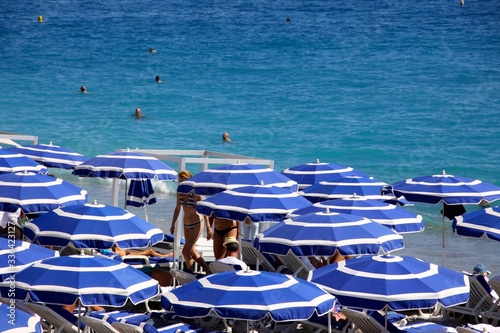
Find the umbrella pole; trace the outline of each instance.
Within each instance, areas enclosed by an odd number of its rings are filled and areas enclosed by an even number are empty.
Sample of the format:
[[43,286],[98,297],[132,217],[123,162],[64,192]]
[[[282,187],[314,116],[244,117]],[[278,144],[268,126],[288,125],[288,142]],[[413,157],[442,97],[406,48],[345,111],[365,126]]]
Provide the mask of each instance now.
[[81,332],[81,308],[80,299],[78,298],[76,303],[78,308],[78,332]]
[[148,221],[148,217],[147,210],[146,205],[147,207],[147,203],[145,203],[144,208],[145,216],[145,220]]
[[327,314],[328,316],[328,333],[332,333],[331,324],[332,310]]
[[445,262],[445,227],[444,218],[445,210],[444,212],[445,206],[445,204],[443,200],[442,215],[442,265],[444,268]]
[[126,211],[127,203],[127,196],[128,190],[127,192],[128,184],[128,179],[125,179],[126,183],[125,184],[125,197],[124,208]]

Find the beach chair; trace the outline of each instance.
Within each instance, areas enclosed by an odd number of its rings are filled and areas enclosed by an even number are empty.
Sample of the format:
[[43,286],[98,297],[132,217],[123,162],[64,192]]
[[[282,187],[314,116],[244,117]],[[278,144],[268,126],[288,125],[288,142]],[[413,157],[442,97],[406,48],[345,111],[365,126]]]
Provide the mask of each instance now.
[[488,318],[495,320],[500,319],[500,315],[498,312],[498,305],[494,304],[488,291],[486,291],[478,280],[474,277],[468,275],[470,288],[470,294],[468,302],[463,305],[459,305],[442,309],[443,315],[447,319],[450,313],[457,313],[461,314],[459,319],[463,319],[467,315],[472,316],[476,324]]
[[111,324],[104,320],[99,319],[91,317],[83,316],[81,319],[82,322],[86,324],[87,328],[88,327],[96,333],[120,333],[119,331],[114,328],[113,328]]
[[214,261],[209,264],[210,269],[212,273],[217,273],[229,271],[234,271],[235,269],[236,268],[232,265],[224,263],[218,261]]
[[275,268],[275,266],[267,259],[265,255],[254,247],[251,242],[245,241],[240,241],[241,247],[242,260],[250,266],[255,267],[255,270],[262,270],[270,272],[279,272],[282,267]]
[[159,328],[157,328],[150,324],[142,324],[138,326],[122,323],[112,323],[112,327],[120,333],[179,333],[177,332],[188,333],[203,332],[205,331],[201,328],[184,323],[178,323],[169,325]]
[[307,280],[310,270],[302,260],[291,251],[290,251],[284,256],[278,256],[279,258],[283,263],[292,273],[292,275],[302,279]]
[[480,332],[482,333],[482,331],[479,331],[471,328],[463,327],[459,327],[461,326],[457,327],[456,328],[457,332],[460,333],[480,333]]
[[[36,314],[44,321],[50,326],[48,330],[49,332],[58,333],[79,333],[79,328],[70,321],[52,309],[42,304],[30,303],[27,302],[23,305],[32,312]],[[75,316],[68,312],[68,315],[75,317],[76,321],[79,320]]]
[[169,272],[172,276],[174,278],[173,283],[173,287],[174,287],[187,284],[191,282],[196,281],[196,276],[192,274],[179,270],[171,269]]
[[[332,314],[326,314],[328,315],[319,316],[315,313],[308,319],[300,322],[304,326],[313,329],[313,333],[319,333],[328,331],[328,316]],[[337,322],[332,317],[330,327],[331,325],[331,332],[336,333],[347,333],[349,326],[349,322],[340,329],[337,328]]]

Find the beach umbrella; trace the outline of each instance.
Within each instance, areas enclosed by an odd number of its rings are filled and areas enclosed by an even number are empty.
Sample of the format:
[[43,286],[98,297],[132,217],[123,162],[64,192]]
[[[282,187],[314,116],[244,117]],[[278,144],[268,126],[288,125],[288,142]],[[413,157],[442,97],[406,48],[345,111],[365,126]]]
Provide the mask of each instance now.
[[0,322],[0,332],[5,333],[42,333],[42,329],[40,319],[40,317],[25,312],[15,307],[15,304],[10,304],[0,303],[0,317],[3,318]]
[[338,250],[341,255],[377,254],[381,252],[385,253],[403,248],[403,237],[395,232],[377,223],[363,217],[347,214],[331,212],[327,209],[323,212],[312,213],[285,220],[258,234],[254,245],[263,252],[279,255],[286,255],[290,249],[296,256],[331,256]]
[[59,252],[28,242],[0,237],[0,280],[7,278],[12,274],[14,274],[30,265],[34,262],[44,259],[59,256]]
[[26,237],[34,242],[47,246],[66,246],[71,242],[77,248],[87,248],[108,249],[115,244],[122,248],[145,247],[150,246],[163,240],[165,235],[162,230],[139,217],[121,208],[95,203],[89,204],[75,205],[59,208],[44,214],[25,224],[24,231]]
[[467,302],[469,295],[469,278],[463,274],[413,257],[384,255],[380,256],[372,256],[368,255],[342,261],[319,268],[310,272],[308,280],[316,283],[337,297],[339,302],[342,306],[376,310],[388,309],[399,310],[410,310],[432,308],[439,303],[445,307],[449,307]]
[[370,177],[365,173],[347,166],[321,162],[318,160],[314,163],[310,163],[302,164],[285,169],[282,173],[289,178],[297,182],[299,189],[303,189],[314,184],[316,184],[322,181],[330,181],[349,176]]
[[[448,174],[443,170],[441,174],[412,178],[392,184],[385,189],[397,196],[403,196],[409,201],[434,204],[442,203],[442,265],[444,265],[445,247],[444,217],[447,216],[445,210],[456,205],[469,204],[480,204],[484,205],[500,199],[500,187],[474,179],[457,176]],[[458,215],[464,214],[465,210],[455,214]]]
[[0,283],[0,291],[3,298],[8,297],[10,284],[14,281],[16,286],[15,299],[32,302],[65,305],[79,304],[88,307],[93,306],[122,307],[129,301],[134,305],[157,296],[160,290],[158,282],[139,270],[127,264],[104,256],[100,257],[83,255],[72,255],[45,259],[35,263],[17,273],[14,280],[7,279]]
[[392,194],[382,195],[380,190],[389,184],[376,180],[371,177],[347,176],[349,177],[339,178],[330,182],[323,181],[305,188],[298,192],[313,203],[329,200],[350,197],[354,195],[364,197],[368,199],[380,199],[395,204],[397,203],[405,205],[410,203],[403,198],[395,198]]
[[77,204],[84,204],[87,200],[87,192],[72,184],[61,179],[50,176],[28,172],[14,173],[0,175],[0,211],[14,212],[20,207],[25,214],[44,213],[62,206],[67,206]]
[[24,171],[36,173],[47,174],[48,170],[45,166],[21,154],[11,152],[6,149],[0,149],[0,174],[9,173],[24,172]]
[[268,185],[251,185],[224,191],[197,202],[196,209],[199,213],[208,216],[214,215],[216,218],[240,221],[241,222],[248,218],[253,222],[279,222],[285,219],[286,215],[297,209],[303,208],[312,205],[309,201],[301,196],[296,192],[292,192],[284,188]]
[[364,217],[383,225],[394,230],[399,233],[414,233],[423,231],[425,226],[422,220],[422,216],[409,211],[396,205],[391,204],[380,200],[374,200],[356,196],[352,196],[348,198],[329,200],[313,204],[312,206],[297,210],[290,214],[289,217],[292,217],[313,212],[323,212],[328,208],[331,212],[335,212],[355,215]]
[[102,154],[90,159],[75,167],[73,174],[82,177],[116,178],[123,179],[149,179],[156,178],[160,180],[170,180],[172,181],[177,179],[177,173],[166,164],[155,157],[138,152],[128,150],[115,152],[108,154]]
[[28,146],[18,146],[9,148],[6,150],[24,155],[42,164],[46,167],[68,169],[72,169],[76,166],[84,162],[87,158],[81,154],[65,148],[55,145],[54,146],[51,141],[49,144],[39,144]]
[[319,316],[329,313],[335,306],[335,297],[327,293],[316,285],[289,275],[262,271],[239,271],[224,272],[210,275],[189,283],[180,287],[162,294],[161,301],[162,307],[168,311],[173,311],[181,317],[193,318],[198,317],[205,317],[211,313],[225,319],[240,319],[250,321],[256,321],[268,317],[277,322],[288,321],[306,320],[316,312]]
[[130,182],[126,203],[126,206],[140,207],[144,206],[145,218],[148,222],[147,205],[151,205],[158,202],[155,196],[153,187],[152,183],[150,179],[142,179],[138,180],[132,179]]
[[266,184],[289,189],[294,192],[298,190],[297,183],[284,175],[272,169],[258,165],[243,163],[236,163],[205,170],[195,175],[179,184],[177,192],[186,194],[193,190],[196,195],[213,195],[229,189],[233,189],[244,186]]
[[485,235],[489,238],[500,242],[500,206],[492,208],[490,207],[469,212],[460,216],[455,217],[452,224],[452,228],[457,234],[467,236],[480,238]]

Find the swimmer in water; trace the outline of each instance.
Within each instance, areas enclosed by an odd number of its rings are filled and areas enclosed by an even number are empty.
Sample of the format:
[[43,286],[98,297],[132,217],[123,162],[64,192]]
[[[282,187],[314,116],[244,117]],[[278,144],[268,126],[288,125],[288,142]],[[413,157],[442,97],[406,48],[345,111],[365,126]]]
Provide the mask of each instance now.
[[155,80],[157,83],[161,83],[161,80],[159,75],[158,74],[155,78]]
[[153,54],[157,53],[157,50],[153,48],[151,48],[150,47],[149,52]]
[[143,115],[140,108],[136,108],[135,112],[135,116],[136,118],[140,118],[144,117],[144,113]]
[[225,142],[231,142],[231,140],[228,133],[226,132],[224,132],[222,136],[222,140]]
[[85,86],[81,86],[80,89],[81,93],[88,93],[87,88]]

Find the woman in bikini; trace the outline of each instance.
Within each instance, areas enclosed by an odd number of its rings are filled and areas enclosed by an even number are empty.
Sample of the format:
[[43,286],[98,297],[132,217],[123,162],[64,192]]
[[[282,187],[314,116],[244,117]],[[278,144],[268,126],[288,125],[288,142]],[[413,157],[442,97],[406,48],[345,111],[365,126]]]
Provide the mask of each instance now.
[[[203,224],[205,223],[207,227],[207,238],[210,239],[212,235],[212,229],[208,222],[208,219],[201,216],[196,210],[196,202],[200,201],[202,198],[192,192],[188,194],[183,194],[178,192],[177,195],[176,205],[173,216],[170,231],[173,235],[175,232],[175,225],[182,207],[184,214],[184,233],[185,243],[182,250],[182,254],[184,258],[187,269],[193,271],[194,262],[196,262],[208,273],[210,273],[210,269],[204,260],[196,250],[196,243],[203,231]],[[178,181],[180,183],[188,179],[192,176],[190,172],[185,170],[178,174]]]
[[213,226],[213,248],[215,259],[223,259],[226,255],[226,249],[223,244],[225,239],[228,237],[239,237],[239,223],[235,221],[231,220],[215,218],[213,215],[209,219],[210,225]]

